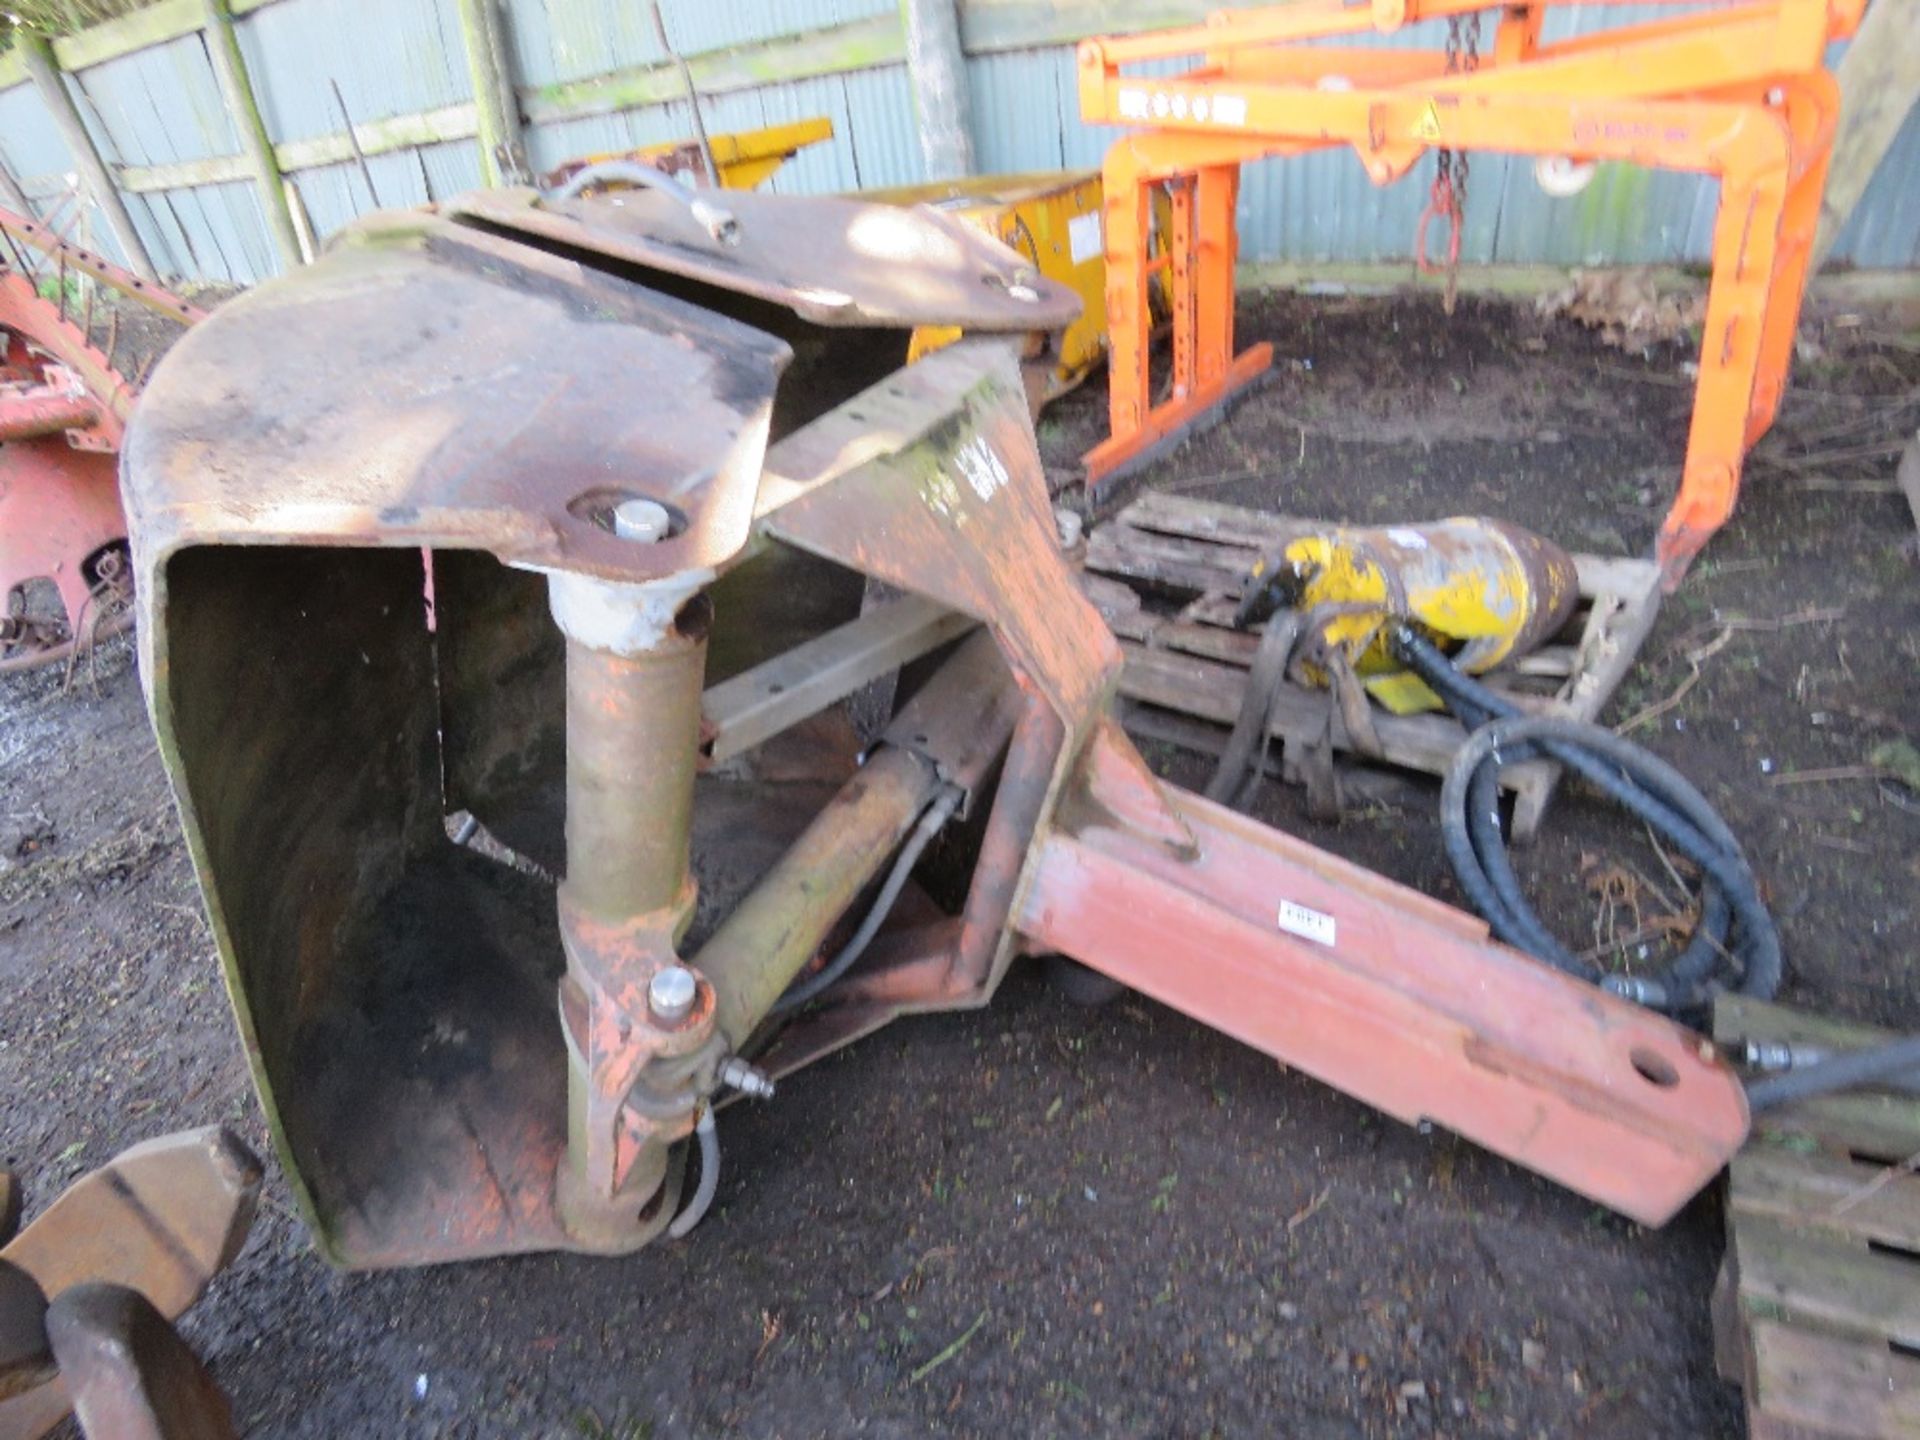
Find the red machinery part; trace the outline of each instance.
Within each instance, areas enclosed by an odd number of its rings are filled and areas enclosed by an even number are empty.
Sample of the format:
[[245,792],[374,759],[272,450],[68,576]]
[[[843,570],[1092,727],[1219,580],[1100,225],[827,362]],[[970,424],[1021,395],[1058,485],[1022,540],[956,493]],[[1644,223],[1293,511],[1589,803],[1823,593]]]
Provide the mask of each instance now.
[[[127,601],[126,526],[117,495],[116,456],[139,386],[118,368],[118,321],[104,304],[68,305],[68,283],[74,276],[187,325],[204,312],[92,253],[68,244],[35,220],[0,209],[0,672],[59,661],[132,621]],[[58,595],[61,614],[35,613],[28,587],[36,582],[49,583]],[[50,282],[55,299],[41,292]]]
[[92,632],[92,622],[125,625],[131,612],[96,613],[96,592],[102,578],[92,566],[109,548],[125,543],[126,529],[119,498],[114,456],[71,449],[62,439],[43,438],[0,444],[0,601],[20,593],[23,603],[28,582],[45,580],[56,589],[66,620],[66,639],[44,645],[22,644],[10,655],[7,646],[25,638],[9,632],[37,622],[35,617],[0,616],[0,672],[42,663],[68,655],[76,635]]

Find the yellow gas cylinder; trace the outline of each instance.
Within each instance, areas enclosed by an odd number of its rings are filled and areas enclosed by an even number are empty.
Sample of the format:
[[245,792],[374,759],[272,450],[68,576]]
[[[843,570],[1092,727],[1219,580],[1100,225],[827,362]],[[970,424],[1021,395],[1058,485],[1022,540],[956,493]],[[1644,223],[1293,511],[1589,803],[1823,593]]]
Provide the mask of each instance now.
[[[1408,618],[1470,674],[1484,672],[1547,641],[1566,624],[1577,598],[1577,572],[1572,558],[1552,542],[1510,523],[1485,517],[1456,517],[1430,523],[1372,528],[1327,527],[1304,532],[1260,558],[1249,573],[1236,620],[1243,628],[1285,607],[1312,614],[1322,655],[1337,649],[1376,700],[1397,715],[1439,708],[1442,702],[1390,653],[1388,622]],[[1308,659],[1301,667],[1309,678],[1325,683],[1325,670]]]

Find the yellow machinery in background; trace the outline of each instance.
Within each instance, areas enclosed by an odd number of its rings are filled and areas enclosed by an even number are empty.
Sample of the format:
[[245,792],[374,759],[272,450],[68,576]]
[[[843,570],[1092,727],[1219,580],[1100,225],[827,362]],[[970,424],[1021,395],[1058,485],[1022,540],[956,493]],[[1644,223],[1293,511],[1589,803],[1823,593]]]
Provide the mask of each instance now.
[[1568,622],[1578,596],[1578,573],[1573,559],[1556,545],[1514,524],[1486,517],[1456,517],[1434,522],[1374,528],[1331,526],[1303,532],[1257,560],[1246,578],[1235,624],[1241,628],[1265,621],[1278,610],[1291,608],[1310,618],[1311,642],[1302,661],[1307,680],[1330,684],[1335,670],[1348,670],[1391,713],[1406,714],[1441,708],[1442,701],[1394,655],[1388,633],[1395,618],[1409,619],[1463,671],[1477,675],[1549,641]]
[[[862,198],[898,205],[925,205],[948,212],[1027,258],[1040,275],[1070,287],[1082,298],[1081,316],[1059,334],[1030,336],[1024,367],[1034,408],[1074,388],[1106,357],[1105,263],[1102,238],[1103,186],[1099,171],[1066,171],[977,177],[861,192]],[[957,327],[922,327],[913,333],[909,358],[913,361],[960,338]]]
[[[948,213],[1026,257],[1039,275],[1076,291],[1083,304],[1081,316],[1060,333],[1037,332],[1028,337],[1023,360],[1030,405],[1034,410],[1077,386],[1106,357],[1108,341],[1103,223],[1103,181],[1098,169],[987,176],[859,191],[861,199],[903,206],[925,205]],[[720,189],[752,189],[764,182],[800,149],[832,138],[832,120],[817,117],[757,130],[711,135],[706,140]],[[572,159],[542,178],[547,187],[561,185],[587,166],[607,161],[636,160],[697,185],[706,184],[709,171],[697,138]],[[911,335],[909,361],[916,360],[961,338],[956,327],[921,327]],[[1170,225],[1170,202],[1162,194],[1155,205],[1153,235],[1163,239]]]
[[[707,138],[720,188],[742,190],[757,188],[802,148],[831,139],[834,133],[831,118],[817,117],[755,130],[717,134]],[[698,139],[678,139],[625,151],[599,153],[569,160],[540,178],[545,189],[561,185],[589,166],[610,161],[635,160],[696,184],[707,184],[707,171]]]

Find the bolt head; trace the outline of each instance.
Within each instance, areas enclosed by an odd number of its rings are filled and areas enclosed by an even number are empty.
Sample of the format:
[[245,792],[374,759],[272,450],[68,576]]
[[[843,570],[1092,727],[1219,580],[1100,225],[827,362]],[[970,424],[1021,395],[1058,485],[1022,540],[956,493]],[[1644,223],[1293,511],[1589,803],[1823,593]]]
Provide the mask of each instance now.
[[613,531],[620,538],[641,543],[656,543],[669,537],[672,524],[671,516],[666,508],[653,500],[637,497],[621,501],[612,511]]
[[649,1008],[655,1017],[664,1021],[677,1022],[691,1013],[698,996],[698,982],[693,972],[685,966],[670,965],[656,972],[650,981],[648,991]]

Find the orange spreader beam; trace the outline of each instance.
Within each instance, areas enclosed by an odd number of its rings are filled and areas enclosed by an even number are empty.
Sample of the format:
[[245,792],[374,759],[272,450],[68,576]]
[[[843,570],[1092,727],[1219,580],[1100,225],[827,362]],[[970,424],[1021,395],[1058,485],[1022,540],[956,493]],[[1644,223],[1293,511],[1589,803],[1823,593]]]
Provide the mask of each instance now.
[[[1490,7],[1473,0],[1310,0],[1290,5],[1214,14],[1205,26],[1084,42],[1077,53],[1082,117],[1132,128],[1104,160],[1111,436],[1085,456],[1091,491],[1167,451],[1271,365],[1270,346],[1233,349],[1238,168],[1248,160],[1350,145],[1376,185],[1401,179],[1428,149],[1479,150],[1637,164],[1714,175],[1721,189],[1693,420],[1679,490],[1660,532],[1656,554],[1669,590],[1734,508],[1744,455],[1771,424],[1784,389],[1839,106],[1838,85],[1823,63],[1826,44],[1856,31],[1867,0],[1746,0],[1544,45],[1539,38],[1551,0]],[[1441,51],[1365,49],[1326,41],[1492,9],[1499,17],[1492,44],[1474,68],[1450,71]],[[1149,280],[1160,275],[1172,312],[1172,382],[1157,404],[1150,362]],[[1165,254],[1150,254],[1154,188],[1172,193],[1172,223]],[[1188,57],[1197,63],[1177,76],[1138,76],[1125,67]]]

